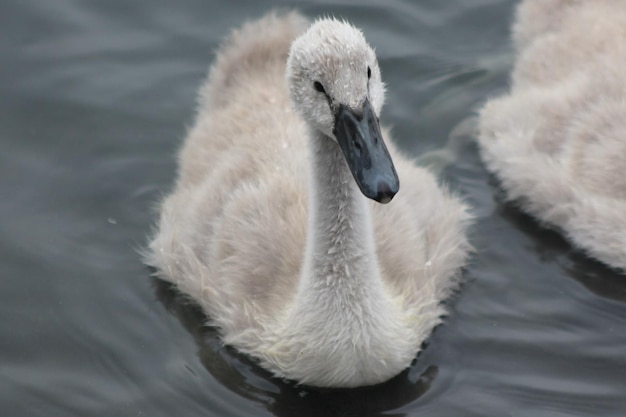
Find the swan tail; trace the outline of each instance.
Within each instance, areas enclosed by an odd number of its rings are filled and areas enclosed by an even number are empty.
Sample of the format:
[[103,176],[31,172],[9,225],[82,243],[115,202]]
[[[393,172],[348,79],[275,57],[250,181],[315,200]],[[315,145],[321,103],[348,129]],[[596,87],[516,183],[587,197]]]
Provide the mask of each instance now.
[[309,24],[303,16],[295,12],[280,13],[272,12],[258,20],[247,22],[241,28],[234,30],[231,34],[222,44],[217,53],[215,61],[210,70],[207,81],[200,92],[199,103],[201,108],[215,108],[220,107],[227,103],[229,97],[228,90],[235,86],[240,85],[250,78],[268,73],[267,66],[276,66],[282,76],[289,51],[291,43],[297,36],[305,31]]

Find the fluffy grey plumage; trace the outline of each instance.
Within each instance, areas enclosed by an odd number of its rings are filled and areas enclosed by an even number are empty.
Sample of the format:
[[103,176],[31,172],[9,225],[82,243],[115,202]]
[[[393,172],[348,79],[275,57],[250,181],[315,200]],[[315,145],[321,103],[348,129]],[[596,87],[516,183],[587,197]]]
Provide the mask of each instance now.
[[482,109],[479,140],[482,156],[490,170],[497,174],[510,199],[522,201],[526,209],[543,221],[562,230],[572,242],[584,249],[591,255],[614,267],[626,269],[626,181],[624,174],[626,155],[626,0],[527,0],[520,5],[513,31],[517,56],[511,92],[503,97],[492,100]]
[[[220,327],[225,342],[254,357],[271,372],[309,385],[347,387],[382,383],[408,366],[445,311],[440,303],[458,283],[459,268],[465,263],[468,250],[465,231],[469,219],[463,204],[440,189],[432,175],[403,157],[387,142],[402,188],[390,204],[383,205],[365,198],[358,188],[335,139],[333,110],[343,105],[356,110],[368,98],[377,116],[384,101],[384,89],[375,55],[358,30],[348,24],[331,19],[318,20],[310,27],[303,17],[293,13],[281,16],[271,14],[236,31],[222,46],[201,93],[198,115],[179,156],[180,169],[175,191],[163,201],[158,229],[151,243],[148,263],[157,267],[162,278],[173,282],[202,306],[213,324]],[[315,89],[314,81],[323,83],[323,93]]]

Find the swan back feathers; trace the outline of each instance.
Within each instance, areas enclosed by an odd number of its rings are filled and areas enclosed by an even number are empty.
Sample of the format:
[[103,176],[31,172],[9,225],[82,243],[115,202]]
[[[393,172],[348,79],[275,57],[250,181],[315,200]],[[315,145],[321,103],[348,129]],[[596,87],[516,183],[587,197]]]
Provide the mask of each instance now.
[[513,38],[517,54],[510,94],[490,100],[481,111],[479,142],[482,156],[489,169],[498,175],[509,199],[521,201],[526,209],[543,221],[561,230],[569,239],[595,257],[614,267],[626,269],[626,236],[623,231],[626,226],[626,184],[623,173],[626,160],[626,0],[526,0],[519,5],[513,31]]

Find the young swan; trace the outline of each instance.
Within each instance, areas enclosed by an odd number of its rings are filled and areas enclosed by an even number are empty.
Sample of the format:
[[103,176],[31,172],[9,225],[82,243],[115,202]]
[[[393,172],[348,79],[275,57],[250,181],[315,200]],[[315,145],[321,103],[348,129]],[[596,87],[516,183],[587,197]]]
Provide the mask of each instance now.
[[479,142],[482,156],[490,170],[497,174],[510,200],[520,200],[528,211],[543,221],[561,230],[575,244],[586,250],[590,255],[614,267],[626,270],[626,180],[624,174],[626,163],[626,43],[626,0],[527,0],[520,4],[513,32],[517,54],[516,64],[512,75],[513,85],[508,95],[490,101],[481,111]]
[[359,31],[347,23],[331,19],[320,19],[301,35],[308,23],[296,13],[282,16],[270,15],[235,32],[222,47],[201,94],[199,113],[180,155],[180,171],[175,191],[163,203],[159,228],[151,244],[148,262],[157,268],[161,277],[174,283],[203,307],[213,324],[220,328],[225,342],[254,357],[274,374],[313,386],[351,387],[381,383],[406,369],[444,312],[440,302],[457,286],[459,269],[465,262],[469,247],[464,234],[469,219],[464,205],[439,189],[433,176],[399,155],[381,134],[378,117],[385,95],[376,56]]

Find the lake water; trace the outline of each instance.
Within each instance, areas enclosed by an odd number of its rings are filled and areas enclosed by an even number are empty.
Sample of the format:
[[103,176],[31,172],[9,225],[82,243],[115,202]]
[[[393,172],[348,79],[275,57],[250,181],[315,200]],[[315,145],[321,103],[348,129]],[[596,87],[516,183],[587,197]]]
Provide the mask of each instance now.
[[[156,416],[516,416],[626,416],[626,277],[590,259],[503,199],[497,183],[484,169],[472,139],[476,108],[489,97],[504,92],[513,58],[508,33],[515,1],[503,0],[344,1],[238,2],[195,0],[86,0],[2,1],[0,21],[0,416],[38,416],[123,417]],[[394,138],[401,148],[436,168],[445,181],[475,207],[477,222],[471,234],[477,253],[466,271],[464,288],[449,302],[450,315],[427,342],[427,346],[408,370],[381,386],[354,390],[311,390],[272,378],[248,359],[221,345],[214,331],[203,326],[203,314],[170,287],[153,279],[138,254],[155,219],[154,204],[172,185],[175,172],[174,154],[193,116],[195,94],[220,40],[230,29],[275,7],[297,8],[310,17],[326,13],[344,17],[363,29],[377,51],[389,93],[382,121],[394,126]]]

